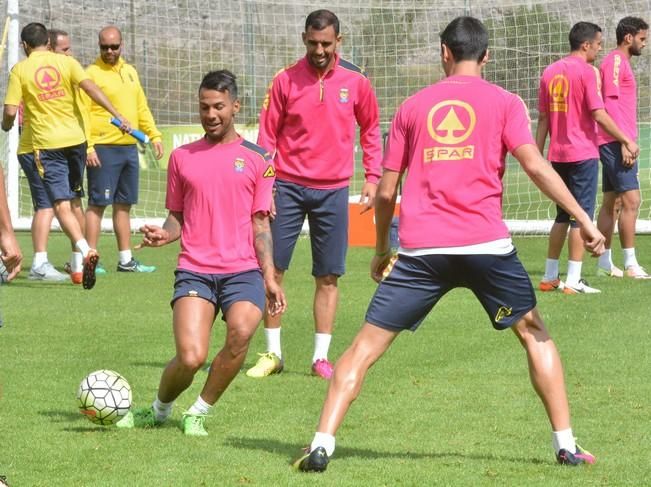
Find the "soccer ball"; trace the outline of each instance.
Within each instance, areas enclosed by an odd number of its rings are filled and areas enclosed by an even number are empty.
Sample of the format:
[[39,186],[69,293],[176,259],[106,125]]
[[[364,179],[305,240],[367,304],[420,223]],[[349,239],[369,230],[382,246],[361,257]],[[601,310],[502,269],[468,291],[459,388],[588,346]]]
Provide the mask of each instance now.
[[78,406],[81,413],[94,423],[102,425],[110,425],[120,420],[129,410],[132,398],[131,389],[126,379],[118,373],[110,370],[99,370],[90,373],[82,380],[77,393]]

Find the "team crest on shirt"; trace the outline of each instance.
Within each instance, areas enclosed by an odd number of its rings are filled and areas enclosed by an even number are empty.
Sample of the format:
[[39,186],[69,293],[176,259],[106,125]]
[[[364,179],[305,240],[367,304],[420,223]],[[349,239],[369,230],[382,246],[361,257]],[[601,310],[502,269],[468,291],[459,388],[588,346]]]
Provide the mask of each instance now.
[[236,172],[240,172],[240,173],[244,172],[245,167],[245,163],[244,159],[240,158],[236,158],[234,162],[234,167]]
[[349,101],[349,89],[344,87],[340,89],[339,94],[339,99],[340,103],[348,103]]
[[497,311],[497,312],[495,316],[495,322],[498,323],[508,316],[511,316],[512,312],[512,308],[511,307],[501,306]]
[[275,171],[272,165],[270,164],[267,168],[263,174],[263,177],[266,178],[275,177]]
[[61,75],[55,67],[48,65],[39,68],[34,75],[34,81],[36,85],[42,92],[37,95],[38,99],[41,101],[45,101],[56,98],[60,98],[66,94],[65,90],[59,87],[61,83]]
[[568,112],[569,81],[563,74],[558,74],[553,77],[549,84],[550,108],[550,112]]
[[424,164],[441,161],[454,161],[474,159],[474,145],[460,145],[472,135],[476,124],[476,115],[472,105],[459,100],[444,100],[432,107],[427,117],[427,129],[432,139],[437,145],[423,149],[423,160]]

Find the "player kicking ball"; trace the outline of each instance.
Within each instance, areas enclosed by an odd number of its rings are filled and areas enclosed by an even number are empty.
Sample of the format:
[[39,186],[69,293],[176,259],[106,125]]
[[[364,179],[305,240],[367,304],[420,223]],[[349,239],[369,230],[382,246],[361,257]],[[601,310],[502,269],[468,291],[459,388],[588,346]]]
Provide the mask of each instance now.
[[[518,257],[502,218],[502,176],[505,169],[505,153],[512,152],[536,186],[577,220],[587,249],[596,256],[604,251],[604,238],[581,208],[548,162],[543,159],[531,134],[526,106],[520,98],[480,78],[482,68],[487,61],[488,33],[481,21],[471,17],[459,17],[452,21],[441,34],[441,59],[447,78],[422,90],[405,101],[394,117],[383,164],[384,170],[376,197],[376,254],[371,262],[372,277],[380,283],[369,305],[364,324],[351,345],[336,364],[310,451],[293,463],[296,469],[308,472],[324,472],[335,449],[335,436],[351,404],[359,394],[367,370],[380,358],[402,330],[415,330],[441,297],[454,288],[465,287],[471,289],[485,309],[495,330],[511,329],[526,350],[532,383],[544,406],[552,428],[552,441],[557,461],[565,466],[595,462],[594,456],[576,445],[573,434],[560,357],[536,307],[535,293],[530,280]],[[402,194],[399,233],[401,246],[395,259],[389,254],[389,232],[398,186],[405,170],[407,174]]]
[[181,238],[181,245],[172,301],[176,355],[168,364],[163,372],[157,396],[151,407],[129,412],[116,426],[125,428],[155,426],[164,422],[171,413],[173,402],[192,382],[195,374],[207,359],[212,326],[220,308],[226,324],[226,337],[224,345],[212,362],[204,387],[193,405],[182,416],[182,430],[186,435],[206,437],[205,418],[242,367],[251,338],[262,318],[266,299],[268,311],[272,316],[284,312],[286,305],[284,294],[275,281],[269,216],[274,178],[274,167],[267,153],[258,146],[243,139],[235,132],[234,118],[240,107],[234,75],[227,70],[209,72],[202,80],[199,90],[199,113],[205,135],[202,139],[175,149],[171,154],[168,169],[166,204],[169,213],[163,227],[146,225],[140,229],[144,234],[142,246],[160,247]]

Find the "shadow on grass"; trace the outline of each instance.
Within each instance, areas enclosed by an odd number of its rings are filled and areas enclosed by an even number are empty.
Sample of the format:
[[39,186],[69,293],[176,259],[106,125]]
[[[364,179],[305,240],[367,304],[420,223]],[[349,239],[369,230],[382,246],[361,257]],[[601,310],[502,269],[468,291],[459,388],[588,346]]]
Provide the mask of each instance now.
[[55,423],[66,422],[75,422],[84,419],[83,415],[77,411],[71,410],[50,410],[48,411],[39,411],[38,414],[45,417],[50,419],[50,421]]
[[[337,447],[336,458],[357,457],[369,460],[386,459],[440,459],[447,458],[461,460],[487,460],[538,465],[550,463],[540,459],[520,456],[491,454],[481,455],[450,451],[444,452],[392,451],[381,451],[362,448]],[[271,439],[255,438],[229,437],[223,441],[227,444],[235,448],[250,450],[263,450],[267,452],[279,452],[287,455],[290,459],[290,463],[300,456],[303,446]]]

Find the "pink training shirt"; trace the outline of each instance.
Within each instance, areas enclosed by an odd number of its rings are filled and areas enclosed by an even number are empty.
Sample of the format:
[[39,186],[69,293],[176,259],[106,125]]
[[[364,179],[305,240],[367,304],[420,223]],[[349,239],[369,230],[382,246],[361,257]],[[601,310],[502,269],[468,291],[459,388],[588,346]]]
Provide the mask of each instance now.
[[597,125],[592,116],[592,111],[605,108],[601,97],[600,78],[598,70],[579,56],[570,55],[551,64],[544,71],[540,81],[539,98],[539,111],[548,114],[550,141],[548,151],[548,160],[555,162],[576,162],[598,158]]
[[281,71],[274,77],[264,101],[260,116],[258,144],[273,153],[278,179],[317,189],[334,189],[348,186],[354,167],[354,156],[353,151],[356,134],[355,120],[359,126],[366,181],[375,183],[379,180],[382,155],[379,125],[379,108],[371,83],[360,68],[336,56],[335,66],[321,78],[305,57],[293,65]]
[[258,212],[268,213],[270,209],[274,179],[274,168],[269,156],[262,148],[241,138],[229,144],[213,144],[204,138],[176,149],[171,153],[168,170],[166,205],[168,210],[183,213],[183,223],[181,233],[181,250],[178,260],[178,269],[210,274],[236,273],[259,268],[253,241],[252,215]]
[[[637,121],[637,85],[629,58],[616,48],[606,56],[600,66],[600,71],[605,109],[620,129],[632,140],[637,141],[638,134]],[[615,139],[600,129],[598,139],[599,145],[615,141]]]
[[383,165],[385,169],[407,173],[403,188],[400,209],[399,235],[401,247],[409,249],[465,246],[489,242],[510,236],[508,230],[502,219],[502,177],[506,168],[505,154],[524,144],[535,144],[530,128],[530,121],[525,104],[519,97],[478,77],[468,76],[451,76],[420,91],[403,102],[393,120]]

